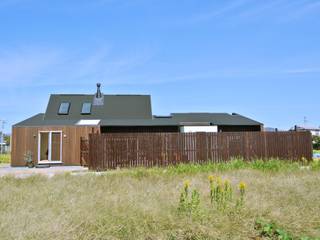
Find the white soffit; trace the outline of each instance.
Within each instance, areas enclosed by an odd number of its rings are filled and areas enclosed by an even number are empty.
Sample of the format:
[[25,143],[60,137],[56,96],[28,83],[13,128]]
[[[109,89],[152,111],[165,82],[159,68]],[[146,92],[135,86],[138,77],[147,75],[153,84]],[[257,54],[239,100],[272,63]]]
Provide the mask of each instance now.
[[97,119],[99,120],[93,119],[89,119],[91,120],[86,119],[83,119],[79,120],[76,124],[76,125],[80,125],[93,126],[99,125],[99,124],[101,120]]
[[187,133],[196,132],[218,132],[218,127],[216,126],[182,126],[181,128],[181,132]]

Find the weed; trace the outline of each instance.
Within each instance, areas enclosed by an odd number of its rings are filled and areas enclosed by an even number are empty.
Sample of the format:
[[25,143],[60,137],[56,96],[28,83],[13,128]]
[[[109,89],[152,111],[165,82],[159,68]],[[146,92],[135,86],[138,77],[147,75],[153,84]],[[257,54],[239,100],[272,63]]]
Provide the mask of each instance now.
[[[210,187],[210,202],[217,207],[218,210],[224,210],[232,203],[233,197],[233,192],[231,183],[228,179],[224,180],[223,181],[220,177],[216,177],[212,175],[211,175],[207,178],[209,179]],[[239,187],[240,193],[240,197],[237,201],[236,203],[236,207],[242,207],[244,202],[244,198],[246,186],[244,182],[240,182]]]
[[312,170],[320,170],[320,159],[314,159],[310,164]]
[[190,197],[190,193],[189,187],[190,189],[190,183],[189,181],[185,181],[184,183],[183,190],[181,191],[178,209],[181,213],[182,212],[193,215],[199,213],[200,201],[200,195],[199,193],[195,188],[192,192]]
[[261,237],[266,237],[272,239],[276,238],[277,239],[289,240],[293,240],[292,236],[291,236],[286,232],[282,229],[277,227],[275,223],[269,223],[259,219],[259,220],[256,221],[255,225],[255,229],[258,230]]
[[221,210],[226,208],[227,202],[227,193],[228,195],[230,194],[225,191],[228,190],[228,186],[226,189],[225,186],[223,183],[223,180],[219,177],[209,176],[210,188],[210,199],[211,203],[216,205],[217,208]]
[[295,240],[293,239],[302,240],[319,240],[319,238],[301,237],[294,237],[289,233],[272,222],[270,223],[260,219],[258,219],[255,223],[255,229],[259,231],[260,236],[269,239],[289,240]]
[[11,154],[0,154],[0,164],[3,163],[10,163],[11,156],[9,155]]
[[229,180],[225,180],[224,184],[224,188],[225,198],[227,201],[232,201],[232,197],[233,199],[232,194],[233,196],[232,188],[231,184]]
[[238,202],[238,206],[241,207],[244,205],[244,201],[246,189],[246,184],[244,182],[240,182],[239,185],[240,198],[239,198]]

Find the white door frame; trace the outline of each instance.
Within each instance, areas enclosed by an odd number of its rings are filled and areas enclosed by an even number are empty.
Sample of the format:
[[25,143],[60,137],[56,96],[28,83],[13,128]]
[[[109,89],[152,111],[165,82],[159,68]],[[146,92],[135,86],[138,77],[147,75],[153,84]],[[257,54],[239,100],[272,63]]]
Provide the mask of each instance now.
[[[62,135],[62,131],[60,130],[55,130],[51,131],[38,131],[38,164],[58,163],[62,163],[62,139],[63,141]],[[52,161],[51,156],[52,137],[52,133],[60,133],[60,161]],[[49,133],[48,136],[49,137],[48,142],[48,159],[46,160],[40,160],[41,158],[41,133]]]

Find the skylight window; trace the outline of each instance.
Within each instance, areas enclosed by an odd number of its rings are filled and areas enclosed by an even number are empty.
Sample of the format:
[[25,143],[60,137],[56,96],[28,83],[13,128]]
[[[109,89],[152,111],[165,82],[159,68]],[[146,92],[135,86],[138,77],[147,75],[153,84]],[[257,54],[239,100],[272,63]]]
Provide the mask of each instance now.
[[62,102],[60,105],[58,113],[60,115],[67,115],[69,114],[70,104],[69,102]]
[[91,103],[90,102],[86,102],[84,103],[83,103],[82,107],[81,114],[91,114]]

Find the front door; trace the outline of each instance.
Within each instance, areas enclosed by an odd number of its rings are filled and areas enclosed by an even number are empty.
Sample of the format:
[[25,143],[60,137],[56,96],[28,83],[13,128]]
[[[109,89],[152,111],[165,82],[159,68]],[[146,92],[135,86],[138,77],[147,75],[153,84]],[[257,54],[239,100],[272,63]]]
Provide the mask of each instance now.
[[61,163],[62,161],[62,132],[60,131],[41,131],[40,133],[39,131],[38,152],[38,161],[40,164],[43,163]]

